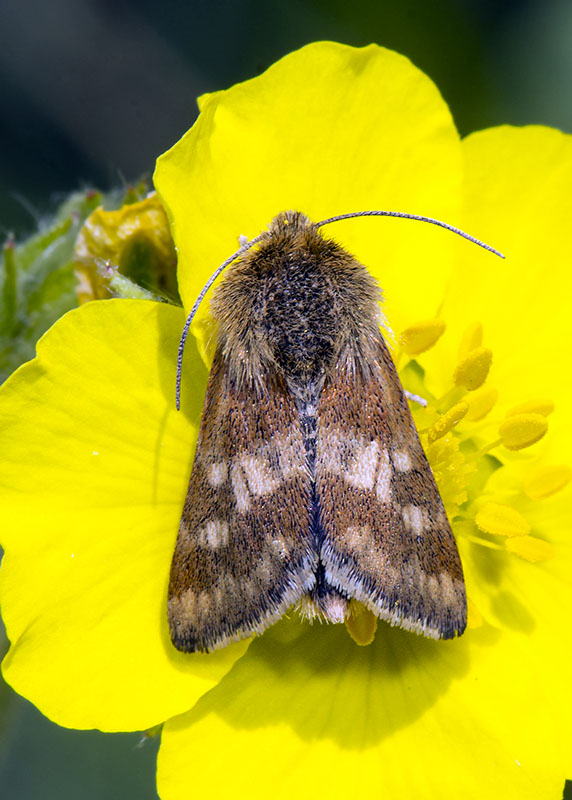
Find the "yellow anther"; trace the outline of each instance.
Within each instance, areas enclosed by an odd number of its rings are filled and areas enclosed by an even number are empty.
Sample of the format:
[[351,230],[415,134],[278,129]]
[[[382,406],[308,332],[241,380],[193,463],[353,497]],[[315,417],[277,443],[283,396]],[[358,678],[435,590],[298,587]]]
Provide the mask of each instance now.
[[349,613],[346,617],[345,624],[348,631],[353,640],[360,646],[366,646],[372,643],[374,639],[377,626],[377,617],[368,609],[353,598],[350,602],[350,608]]
[[426,454],[429,461],[443,501],[447,515],[451,519],[459,513],[459,507],[468,500],[467,488],[470,478],[477,469],[473,460],[467,460],[460,448],[458,437],[444,437],[434,442],[426,447]]
[[485,381],[488,375],[492,361],[492,352],[489,348],[478,347],[470,352],[457,366],[454,373],[454,382],[456,386],[461,386],[468,390],[472,391],[481,387]]
[[483,336],[483,328],[481,322],[474,322],[468,326],[464,333],[459,347],[458,356],[458,361],[463,361],[470,353],[472,351],[482,346]]
[[544,561],[553,557],[555,551],[553,545],[541,539],[531,536],[523,536],[505,540],[505,546],[506,550],[532,562]]
[[523,489],[527,496],[534,500],[539,500],[548,497],[564,488],[572,478],[572,469],[565,465],[556,465],[538,468],[523,481]]
[[445,330],[446,326],[445,321],[436,319],[418,322],[414,325],[409,327],[402,332],[400,338],[400,344],[405,353],[411,356],[414,356],[422,353],[434,346]]
[[549,399],[537,399],[522,403],[514,407],[507,412],[506,416],[514,416],[520,414],[528,414],[532,413],[539,414],[545,417],[550,415],[555,410],[555,405],[553,401]]
[[483,619],[481,614],[475,603],[469,598],[467,598],[467,629],[475,629],[483,626]]
[[440,416],[437,420],[431,427],[428,432],[428,443],[431,444],[444,436],[452,430],[466,415],[469,408],[467,402],[460,402],[454,406],[446,413]]
[[504,446],[510,450],[518,450],[523,449],[537,442],[546,434],[548,427],[548,423],[543,415],[536,413],[527,413],[507,417],[501,425],[499,429],[499,435]]
[[488,414],[495,404],[498,398],[498,390],[491,387],[484,387],[467,395],[465,399],[469,406],[466,416],[467,420],[472,422],[481,420]]
[[517,511],[509,506],[493,503],[486,503],[478,512],[475,517],[476,524],[480,530],[486,533],[509,537],[519,536],[518,537],[526,536],[530,531],[530,525],[524,517]]

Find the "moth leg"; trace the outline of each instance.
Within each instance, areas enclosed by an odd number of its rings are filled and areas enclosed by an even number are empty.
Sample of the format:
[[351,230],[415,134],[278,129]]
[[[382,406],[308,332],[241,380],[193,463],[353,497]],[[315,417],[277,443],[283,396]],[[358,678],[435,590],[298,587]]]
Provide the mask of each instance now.
[[402,390],[409,401],[417,403],[423,407],[427,407],[427,400],[421,397],[406,390]]

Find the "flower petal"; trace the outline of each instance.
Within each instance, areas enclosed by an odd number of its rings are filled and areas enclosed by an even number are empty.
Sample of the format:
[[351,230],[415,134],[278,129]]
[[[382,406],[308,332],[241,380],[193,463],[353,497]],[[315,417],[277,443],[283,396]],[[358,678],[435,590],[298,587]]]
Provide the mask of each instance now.
[[[560,734],[568,741],[567,714],[545,708],[545,661],[519,661],[528,655],[528,638],[482,628],[454,642],[434,642],[382,624],[373,645],[360,649],[339,626],[306,628],[296,640],[282,640],[289,623],[281,623],[253,646],[232,671],[188,713],[165,724],[157,769],[161,800],[183,800],[192,784],[195,795],[225,796],[243,784],[252,798],[278,798],[324,796],[417,798],[422,797],[473,797],[477,789],[492,799],[556,800],[561,794],[564,778],[561,763],[564,746],[555,745]],[[543,722],[548,716],[552,727],[548,742]]]
[[[375,45],[360,49],[327,42],[309,45],[279,61],[259,77],[202,99],[202,113],[192,129],[159,160],[154,180],[170,218],[179,256],[180,293],[187,307],[193,303],[212,271],[238,248],[238,235],[258,236],[276,214],[293,207],[317,221],[336,214],[381,208],[436,216],[454,223],[458,218],[459,188],[461,179],[459,139],[446,106],[433,83],[402,56]],[[454,237],[430,226],[409,221],[354,219],[324,229],[357,255],[380,279],[388,299],[387,312],[390,323],[400,329],[437,309],[450,265],[448,255]],[[415,272],[415,292],[411,292],[411,263],[424,266]]]
[[176,413],[174,399],[176,351],[182,322],[182,310],[157,303],[112,300],[92,303],[67,315],[38,343],[38,358],[21,368],[3,388],[0,397],[3,424],[0,481],[1,536],[5,554],[1,572],[1,604],[11,648],[3,666],[6,680],[53,720],[65,726],[111,730],[143,729],[190,707],[200,695],[218,681],[244,651],[244,643],[211,656],[179,654],[170,643],[166,620],[166,593],[169,567],[190,468],[206,375],[195,348],[188,347],[187,364],[195,378],[196,391],[184,393],[184,413]]
[[[559,434],[551,436],[553,456],[569,454],[572,443],[570,426],[563,422],[566,411],[572,410],[572,371],[562,361],[562,347],[569,337],[569,298],[572,293],[572,272],[569,267],[572,233],[569,221],[572,216],[572,137],[556,130],[535,126],[520,128],[505,126],[473,134],[463,141],[466,169],[466,228],[506,254],[504,262],[473,247],[458,264],[441,314],[449,326],[442,343],[453,351],[469,323],[476,320],[483,324],[484,344],[493,350],[493,362],[488,384],[500,388],[497,411],[502,414],[518,403],[545,396],[556,403],[556,413],[550,417],[549,428]],[[432,368],[447,361],[441,352],[429,353]]]

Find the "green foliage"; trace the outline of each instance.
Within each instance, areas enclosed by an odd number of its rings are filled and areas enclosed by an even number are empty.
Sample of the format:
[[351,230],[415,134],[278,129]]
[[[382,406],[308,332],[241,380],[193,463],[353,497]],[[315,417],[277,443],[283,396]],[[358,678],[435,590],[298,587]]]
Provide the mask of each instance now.
[[[114,190],[106,195],[96,191],[77,192],[68,197],[49,221],[42,223],[40,230],[21,243],[15,243],[10,237],[4,245],[3,260],[0,270],[0,382],[4,381],[18,366],[34,357],[36,342],[55,321],[68,311],[78,305],[77,278],[74,268],[74,248],[78,234],[87,217],[100,205],[109,210],[136,202],[145,197],[150,187],[144,180],[134,186]],[[114,265],[101,281],[108,287],[109,296],[163,299],[141,287],[152,282],[149,278],[140,281],[150,270],[150,257],[145,248],[132,246],[119,266],[124,275]],[[176,282],[173,270],[169,294],[176,297]]]
[[76,282],[73,265],[73,249],[77,235],[85,219],[102,200],[102,196],[95,192],[74,193],[59,208],[53,219],[23,243],[15,244],[10,238],[4,247],[3,265],[0,277],[0,379],[4,380],[22,363],[34,357],[36,341],[61,315],[77,305]]

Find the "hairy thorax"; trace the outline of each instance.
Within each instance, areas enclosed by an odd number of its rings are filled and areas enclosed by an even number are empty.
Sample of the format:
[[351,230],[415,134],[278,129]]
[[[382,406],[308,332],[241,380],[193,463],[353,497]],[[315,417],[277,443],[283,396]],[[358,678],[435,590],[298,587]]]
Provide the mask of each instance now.
[[231,372],[238,385],[256,382],[258,376],[269,371],[281,374],[294,394],[305,393],[311,387],[318,392],[329,371],[336,368],[353,370],[367,362],[369,345],[379,334],[379,287],[363,266],[334,242],[323,238],[317,227],[299,212],[287,212],[276,217],[257,249],[251,251],[236,264],[215,293],[212,309],[219,326],[219,335]]

